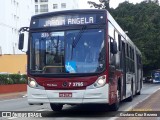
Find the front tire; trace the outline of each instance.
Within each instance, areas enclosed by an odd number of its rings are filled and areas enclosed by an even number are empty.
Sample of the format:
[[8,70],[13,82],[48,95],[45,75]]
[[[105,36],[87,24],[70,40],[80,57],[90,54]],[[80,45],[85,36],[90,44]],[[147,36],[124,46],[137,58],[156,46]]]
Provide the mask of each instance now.
[[50,103],[50,106],[53,111],[57,112],[62,110],[63,106],[63,104],[56,104]]

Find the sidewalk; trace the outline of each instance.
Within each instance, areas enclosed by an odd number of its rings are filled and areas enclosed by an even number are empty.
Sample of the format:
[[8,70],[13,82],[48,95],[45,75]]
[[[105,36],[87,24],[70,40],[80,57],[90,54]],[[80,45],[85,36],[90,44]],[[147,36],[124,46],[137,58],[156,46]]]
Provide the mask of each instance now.
[[[151,113],[160,115],[160,90],[157,91],[149,97],[143,101],[138,103],[134,108],[129,111],[133,111],[137,114],[140,113],[144,113],[143,116],[144,117],[120,117],[115,120],[145,120],[143,119],[148,120],[160,120],[160,116],[158,117],[146,117],[144,116],[145,112],[151,112]],[[155,111],[157,112],[154,112]]]
[[19,98],[26,97],[27,93],[25,92],[14,92],[16,93],[12,93],[0,94],[0,102],[1,100],[14,99]]

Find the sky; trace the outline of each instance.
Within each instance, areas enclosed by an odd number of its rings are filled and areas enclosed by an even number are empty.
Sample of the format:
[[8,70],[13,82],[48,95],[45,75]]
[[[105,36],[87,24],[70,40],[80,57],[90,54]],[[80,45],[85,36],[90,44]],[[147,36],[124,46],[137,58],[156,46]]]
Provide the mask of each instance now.
[[[142,1],[145,1],[143,0],[110,0],[110,7],[112,8],[116,8],[119,4],[120,3],[124,2],[125,1],[129,1],[129,2],[134,4],[139,3]],[[99,0],[78,0],[80,4],[80,8],[82,9],[86,9],[90,7],[87,3],[87,1],[92,1],[98,3],[99,3]]]

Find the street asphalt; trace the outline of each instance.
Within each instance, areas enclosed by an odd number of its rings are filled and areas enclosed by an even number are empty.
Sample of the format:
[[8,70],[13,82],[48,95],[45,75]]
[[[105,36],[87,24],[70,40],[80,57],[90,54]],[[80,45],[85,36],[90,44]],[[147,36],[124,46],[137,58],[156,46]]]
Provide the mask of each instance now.
[[[51,109],[49,104],[45,104],[40,106],[36,105],[31,105],[33,106],[28,105],[27,99],[26,92],[22,92],[24,93],[17,93],[7,94],[10,95],[6,98],[8,99],[3,99],[8,95],[0,95],[0,111],[48,111],[47,115],[46,113],[44,117],[40,119],[53,119],[53,118],[57,120],[58,119],[63,120],[78,119],[82,120],[83,119],[96,119],[94,120],[100,119],[104,119],[104,120],[108,119],[113,120],[113,119],[117,119],[117,117],[109,117],[110,113],[109,111],[101,112],[100,111],[101,108],[97,106],[87,106],[83,105],[73,106],[65,105],[63,111],[59,113],[53,112]],[[119,111],[127,111],[132,109],[141,102],[147,99],[154,93],[159,90],[160,86],[160,84],[144,84],[141,95],[136,95],[133,100],[132,102],[122,102],[120,106]],[[11,117],[11,118],[6,118],[8,119],[10,119],[21,120],[22,118]],[[36,118],[29,118],[29,120],[33,120]],[[6,119],[5,117],[1,119]],[[14,98],[10,97],[13,96],[14,96]]]

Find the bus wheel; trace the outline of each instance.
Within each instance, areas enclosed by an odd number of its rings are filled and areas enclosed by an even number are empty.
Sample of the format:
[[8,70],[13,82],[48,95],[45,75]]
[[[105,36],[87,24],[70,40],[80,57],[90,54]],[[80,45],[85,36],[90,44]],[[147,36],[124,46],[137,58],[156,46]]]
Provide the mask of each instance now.
[[116,103],[112,104],[110,107],[111,111],[117,111],[119,109],[120,99],[120,91],[118,86],[117,91],[117,98]]
[[63,104],[56,104],[50,103],[50,106],[53,111],[57,111],[57,112],[62,110],[63,106]]

